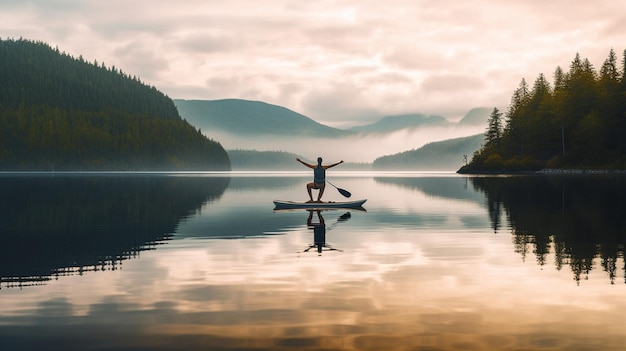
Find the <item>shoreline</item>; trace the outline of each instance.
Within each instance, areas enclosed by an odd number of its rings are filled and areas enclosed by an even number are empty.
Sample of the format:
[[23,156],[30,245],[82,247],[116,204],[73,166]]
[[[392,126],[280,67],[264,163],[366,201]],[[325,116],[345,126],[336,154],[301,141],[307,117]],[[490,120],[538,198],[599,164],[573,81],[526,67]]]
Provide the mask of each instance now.
[[509,171],[507,172],[503,171],[499,172],[495,171],[461,172],[457,171],[456,173],[460,174],[469,175],[475,174],[476,175],[521,175],[544,174],[548,175],[561,174],[626,174],[626,170],[616,169],[551,169],[548,168],[535,171]]
[[533,173],[540,174],[626,174],[626,170],[622,170],[616,169],[617,170],[605,169],[542,169]]

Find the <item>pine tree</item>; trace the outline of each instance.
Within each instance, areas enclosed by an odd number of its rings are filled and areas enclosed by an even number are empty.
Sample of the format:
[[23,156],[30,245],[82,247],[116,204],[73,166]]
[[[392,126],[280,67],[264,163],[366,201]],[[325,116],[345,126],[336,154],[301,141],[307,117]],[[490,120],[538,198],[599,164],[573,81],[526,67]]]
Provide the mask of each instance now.
[[496,108],[494,108],[488,120],[488,126],[487,131],[485,134],[485,145],[490,146],[494,145],[498,143],[502,135],[502,113]]
[[618,155],[621,141],[624,135],[620,133],[619,122],[620,124],[620,79],[617,64],[617,58],[612,48],[609,55],[602,65],[598,82],[598,105],[597,109],[603,125],[601,140],[603,145],[607,152],[606,157],[614,157]]
[[506,119],[504,130],[503,154],[508,155],[519,155],[524,153],[523,126],[522,128],[529,96],[528,85],[523,77],[518,88],[514,91],[511,102],[505,116],[505,121]]
[[533,158],[540,160],[546,159],[553,153],[556,139],[558,144],[558,131],[554,126],[553,122],[552,99],[552,89],[542,72],[536,80],[531,91],[526,108],[526,116],[523,126],[526,139],[527,151]]

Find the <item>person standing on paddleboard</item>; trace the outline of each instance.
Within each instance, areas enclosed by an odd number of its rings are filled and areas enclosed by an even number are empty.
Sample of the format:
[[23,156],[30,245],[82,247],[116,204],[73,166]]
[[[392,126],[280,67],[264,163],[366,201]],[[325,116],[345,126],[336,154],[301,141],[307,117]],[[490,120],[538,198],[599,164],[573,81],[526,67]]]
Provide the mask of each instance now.
[[322,165],[322,158],[318,157],[317,161],[317,165],[310,164],[303,161],[299,158],[296,158],[297,161],[310,168],[314,170],[314,181],[307,184],[307,191],[310,198],[309,202],[313,202],[312,189],[316,189],[319,190],[317,202],[321,202],[321,199],[324,192],[326,180],[325,179],[325,170],[332,167],[336,166],[344,162],[342,159],[340,162],[328,165]]

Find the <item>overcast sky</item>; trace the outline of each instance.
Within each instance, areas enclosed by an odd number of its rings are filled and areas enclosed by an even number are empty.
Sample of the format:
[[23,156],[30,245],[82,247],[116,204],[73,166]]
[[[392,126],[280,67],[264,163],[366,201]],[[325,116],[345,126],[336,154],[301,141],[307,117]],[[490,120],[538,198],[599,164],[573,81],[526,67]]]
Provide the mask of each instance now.
[[621,61],[626,44],[626,0],[573,1],[567,0],[466,0],[300,0],[296,1],[278,0],[175,0],[0,0],[0,36],[44,41],[74,56],[105,63],[137,76],[173,98],[202,99],[243,98],[281,105],[330,125],[343,126],[385,115],[414,112],[443,115],[453,121],[461,117],[471,108],[481,106],[507,108],[512,93],[523,77],[532,84],[540,72],[551,78],[557,65],[567,68],[577,52],[599,68],[612,47]]

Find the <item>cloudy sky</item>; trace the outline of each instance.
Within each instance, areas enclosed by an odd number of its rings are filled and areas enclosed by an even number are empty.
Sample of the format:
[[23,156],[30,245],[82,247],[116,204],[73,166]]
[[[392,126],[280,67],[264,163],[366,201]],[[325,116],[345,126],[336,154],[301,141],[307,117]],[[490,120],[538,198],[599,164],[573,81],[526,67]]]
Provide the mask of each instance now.
[[626,45],[626,3],[622,0],[571,1],[567,0],[482,0],[468,1],[446,0],[263,0],[176,0],[0,0],[0,37],[21,38],[44,41],[74,56],[116,67],[153,85],[173,98],[194,99],[244,98],[282,105],[329,125],[343,126],[385,115],[414,112],[443,115],[453,121],[461,117],[471,108],[480,106],[506,108],[512,92],[523,77],[532,83],[540,72],[550,78],[557,65],[567,68],[577,52],[599,68],[612,47],[621,59]]

